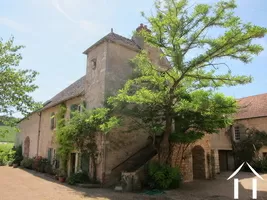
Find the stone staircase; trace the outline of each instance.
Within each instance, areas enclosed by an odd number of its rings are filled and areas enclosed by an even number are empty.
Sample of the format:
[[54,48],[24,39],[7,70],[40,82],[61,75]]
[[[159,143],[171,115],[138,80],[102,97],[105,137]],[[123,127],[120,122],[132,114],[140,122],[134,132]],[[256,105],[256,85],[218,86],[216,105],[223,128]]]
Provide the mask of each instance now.
[[107,182],[106,180],[105,186],[108,187],[112,187],[119,183],[121,178],[121,173],[124,172],[133,172],[137,170],[141,167],[157,154],[157,152],[153,144],[151,143],[150,143],[138,151],[134,154],[118,165],[112,169],[111,174],[109,174],[106,178]]

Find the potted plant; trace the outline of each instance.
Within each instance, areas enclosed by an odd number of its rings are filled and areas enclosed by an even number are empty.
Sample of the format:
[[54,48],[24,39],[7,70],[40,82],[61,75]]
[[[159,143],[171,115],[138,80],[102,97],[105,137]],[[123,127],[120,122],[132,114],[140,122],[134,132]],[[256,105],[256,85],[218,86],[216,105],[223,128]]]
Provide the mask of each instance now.
[[18,167],[18,163],[13,163],[13,168],[17,168]]
[[65,183],[66,175],[65,170],[64,169],[60,169],[59,172],[58,177],[59,181],[63,183],[64,181]]
[[59,175],[59,169],[53,169],[54,176],[55,180],[58,180],[59,176],[58,173]]
[[12,167],[13,165],[13,161],[9,161],[8,164],[9,167]]

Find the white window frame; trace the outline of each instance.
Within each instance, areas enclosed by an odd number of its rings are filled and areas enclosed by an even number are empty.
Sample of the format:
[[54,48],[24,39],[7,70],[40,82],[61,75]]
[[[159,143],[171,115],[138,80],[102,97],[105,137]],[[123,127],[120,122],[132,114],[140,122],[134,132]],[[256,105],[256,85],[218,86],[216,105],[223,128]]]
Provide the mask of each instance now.
[[[240,141],[241,137],[240,128],[239,126],[234,126],[233,133],[234,131],[233,137],[234,141]],[[236,136],[238,135],[238,137]],[[238,134],[237,133],[238,131]]]

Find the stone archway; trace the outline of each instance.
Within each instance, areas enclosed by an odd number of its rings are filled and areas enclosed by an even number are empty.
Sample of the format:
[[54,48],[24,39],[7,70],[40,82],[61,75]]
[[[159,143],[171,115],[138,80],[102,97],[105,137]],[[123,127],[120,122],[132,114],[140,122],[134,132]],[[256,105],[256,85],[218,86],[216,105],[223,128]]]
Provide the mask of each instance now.
[[205,173],[205,152],[203,148],[199,144],[192,149],[193,167],[193,179],[204,179],[206,178]]
[[29,136],[27,136],[24,141],[24,157],[29,157],[30,147],[30,140]]

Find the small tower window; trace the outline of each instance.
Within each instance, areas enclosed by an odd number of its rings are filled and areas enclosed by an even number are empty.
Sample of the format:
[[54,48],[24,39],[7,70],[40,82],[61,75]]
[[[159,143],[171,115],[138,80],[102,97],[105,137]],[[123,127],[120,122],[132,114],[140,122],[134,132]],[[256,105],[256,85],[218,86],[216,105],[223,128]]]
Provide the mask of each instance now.
[[93,70],[96,69],[97,61],[96,59],[92,59],[91,61],[91,65]]

